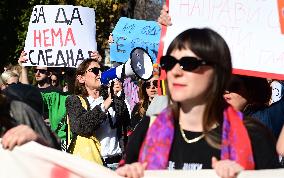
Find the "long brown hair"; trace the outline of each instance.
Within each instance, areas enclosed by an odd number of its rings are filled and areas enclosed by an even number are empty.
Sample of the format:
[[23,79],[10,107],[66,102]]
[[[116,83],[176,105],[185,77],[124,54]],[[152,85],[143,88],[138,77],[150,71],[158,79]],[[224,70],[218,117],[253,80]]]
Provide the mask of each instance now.
[[75,83],[74,94],[84,96],[82,97],[87,97],[88,95],[87,88],[86,90],[85,84],[80,83],[77,78],[78,75],[84,75],[86,72],[88,68],[92,62],[97,62],[97,60],[93,59],[87,59],[85,60],[80,64],[76,70],[76,74],[75,78],[76,76]]
[[140,81],[139,86],[138,96],[139,98],[139,104],[137,112],[134,114],[139,114],[140,117],[143,117],[145,114],[147,109],[150,104],[149,96],[148,95],[146,89],[146,82],[144,81]]
[[[214,70],[214,75],[212,83],[212,86],[208,92],[206,98],[207,102],[203,119],[203,132],[204,132],[206,141],[211,145],[216,148],[220,148],[221,138],[220,134],[212,131],[212,127],[216,124],[222,125],[223,119],[223,111],[226,106],[226,103],[223,97],[224,92],[228,81],[231,75],[232,68],[231,59],[231,55],[228,47],[225,41],[219,34],[212,30],[208,28],[199,29],[193,28],[194,29],[189,29],[183,32],[176,37],[170,45],[167,51],[167,55],[170,55],[173,50],[189,49],[202,59],[204,59],[214,64],[213,66]],[[174,102],[169,106],[172,108],[175,119],[179,118],[179,112],[180,106],[178,102]]]

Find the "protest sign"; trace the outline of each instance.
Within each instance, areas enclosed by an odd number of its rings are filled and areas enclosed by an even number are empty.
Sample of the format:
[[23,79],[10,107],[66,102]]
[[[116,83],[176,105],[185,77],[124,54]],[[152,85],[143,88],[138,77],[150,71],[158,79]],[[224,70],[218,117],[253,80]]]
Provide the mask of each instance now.
[[281,31],[281,21],[283,27],[284,14],[283,8],[284,4],[276,0],[261,0],[263,1],[253,0],[249,1],[245,0],[176,0],[168,0],[169,6],[169,11],[173,25],[167,28],[164,51],[165,52],[170,43],[176,35],[189,28],[199,28],[208,27],[216,31],[225,39],[228,44],[232,54],[233,70],[234,73],[254,76],[265,77],[280,79],[284,79],[284,35]]
[[143,48],[148,52],[152,59],[154,63],[156,62],[159,44],[160,38],[160,28],[157,22],[152,21],[138,20],[121,17],[113,30],[113,37],[114,43],[111,44],[110,49],[110,60],[118,62],[126,62],[130,57],[130,53],[134,48],[139,47]]
[[[113,171],[103,166],[83,159],[74,155],[43,146],[35,142],[30,142],[21,146],[16,146],[12,151],[8,150],[4,150],[0,141],[0,155],[1,159],[0,166],[0,178],[33,178],[37,177],[44,178],[122,178]],[[218,178],[218,177],[214,169],[207,169],[203,170],[194,171],[184,170],[173,170],[171,171],[165,170],[145,171],[144,178],[170,178],[174,177],[183,178],[193,177],[204,178]],[[247,171],[243,171],[236,177],[241,178],[265,178],[269,177],[278,178],[282,178],[284,173],[284,169],[265,169],[267,170]]]
[[66,5],[36,5],[33,9],[29,24],[27,36],[25,42],[25,51],[27,54],[28,61],[23,65],[30,66],[66,67],[76,67],[85,59],[90,57],[92,51],[96,50],[97,47],[95,38],[96,34],[95,13],[94,9],[85,7]]

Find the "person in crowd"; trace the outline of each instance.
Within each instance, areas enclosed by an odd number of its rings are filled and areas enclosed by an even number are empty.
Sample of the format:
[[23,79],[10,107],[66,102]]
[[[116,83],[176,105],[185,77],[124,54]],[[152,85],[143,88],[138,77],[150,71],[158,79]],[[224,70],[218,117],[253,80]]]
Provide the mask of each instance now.
[[[34,77],[36,82],[36,86],[38,87],[41,92],[57,91],[61,91],[59,90],[51,84],[51,80],[52,72],[51,68],[47,67],[35,66],[33,72],[34,70]],[[19,59],[18,60],[19,65],[22,67],[22,79],[24,84],[29,84],[27,73],[27,67],[22,65],[28,60],[26,57],[27,54],[23,51],[22,52]]]
[[[72,133],[77,135],[84,136],[90,136],[94,135],[99,141],[101,145],[101,155],[107,167],[114,169],[118,166],[118,162],[119,162],[122,156],[122,150],[118,138],[117,134],[118,130],[115,126],[119,121],[117,115],[119,105],[117,103],[116,99],[118,98],[113,96],[115,95],[109,94],[104,100],[100,91],[101,87],[100,79],[101,75],[101,67],[97,60],[93,59],[87,59],[80,64],[76,71],[75,91],[75,95],[71,95],[67,98],[66,103],[66,107],[68,116],[70,121],[70,125]],[[76,95],[82,96],[88,105],[88,109],[87,110],[83,107],[79,97]],[[113,104],[117,105],[111,107]],[[127,106],[126,109],[127,112]]]
[[228,103],[232,105],[235,109],[243,112],[247,116],[258,120],[267,127],[273,134],[276,139],[278,138],[281,131],[284,120],[282,116],[284,115],[284,108],[283,110],[284,102],[284,98],[281,98],[280,100],[269,105],[270,100],[272,91],[270,86],[266,79],[257,77],[248,76],[234,75],[231,79],[227,87],[224,97]]
[[141,81],[141,85],[140,85],[138,93],[139,101],[134,107],[132,111],[131,118],[131,130],[134,130],[137,125],[141,120],[141,119],[145,117],[147,109],[155,95],[157,95],[158,91],[158,75],[156,75],[147,81]]
[[[63,92],[55,87],[52,86],[50,82],[51,73],[48,71],[52,71],[47,67],[42,67],[36,66],[34,71],[35,73],[35,80],[37,81],[37,85],[40,89],[43,98],[44,106],[44,116],[45,120],[50,127],[53,132],[60,138],[61,142],[61,148],[63,151],[67,151],[66,142],[66,131],[67,127],[66,124],[66,109],[65,105],[66,99],[72,92],[73,94],[75,79],[75,74],[74,76],[75,71],[70,69],[66,69],[65,81],[67,81],[67,84],[68,92]],[[26,53],[23,50],[18,62],[22,68],[22,80],[27,84],[29,84],[27,73],[27,67],[22,65],[27,61]],[[97,52],[94,51],[91,55],[91,57],[99,61],[103,60]]]
[[126,98],[125,99],[125,94],[123,88],[123,84],[121,83],[125,80],[114,79],[111,83],[110,87],[114,89],[110,91],[113,98],[113,101],[111,106],[114,110],[115,115],[112,117],[116,118],[116,121],[115,126],[117,129],[117,136],[119,140],[120,146],[122,150],[123,154],[124,153],[126,145],[128,141],[128,133],[130,130],[130,117],[131,113],[130,106]]
[[59,75],[56,71],[52,71],[51,78],[51,85],[55,87],[56,87],[61,90],[62,88],[60,85],[60,79]]
[[5,85],[9,85],[14,83],[18,83],[19,82],[19,78],[18,74],[15,73],[10,70],[3,72],[1,75],[2,80]]
[[[36,66],[34,69],[34,76],[37,83],[36,86],[39,90],[42,96],[43,102],[43,116],[46,123],[56,135],[60,138],[61,144],[61,149],[66,152],[66,126],[65,122],[66,112],[65,103],[66,99],[70,94],[63,92],[57,88],[51,85],[50,80],[51,75],[50,68],[46,67],[42,67]],[[19,65],[22,66],[22,80],[24,84],[29,84],[27,73],[27,67],[23,65],[27,60],[26,56],[27,54],[23,51],[18,61]],[[73,80],[69,79],[70,83]]]
[[35,131],[35,130],[31,128],[31,126],[21,124],[15,119],[10,116],[10,104],[8,100],[4,95],[0,94],[0,137],[2,138],[1,143],[4,149],[7,149],[12,150],[15,146],[19,146],[26,143],[30,141],[35,141],[44,145],[53,147],[54,145],[48,140],[40,134]]
[[209,169],[213,168],[220,177],[235,177],[242,169],[257,169],[274,168],[279,167],[275,146],[267,130],[259,124],[250,119],[245,119],[241,113],[236,111],[230,106],[226,102],[223,95],[232,71],[231,57],[229,49],[223,38],[213,30],[207,28],[199,29],[193,28],[185,31],[180,34],[172,41],[167,50],[166,55],[161,58],[161,67],[167,72],[167,83],[169,91],[169,96],[172,103],[156,117],[156,118],[149,128],[149,119],[142,119],[131,136],[126,152],[125,165],[115,170],[119,175],[127,177],[142,177],[145,169],[183,169],[188,170]]
[[46,126],[43,117],[43,100],[40,92],[37,87],[30,85],[20,83],[16,83],[8,86],[2,92],[7,98],[9,102],[9,112],[11,116],[15,120],[17,124],[22,124],[27,125],[36,132],[43,138],[54,148],[59,149],[59,142],[57,137],[51,132],[50,128]]

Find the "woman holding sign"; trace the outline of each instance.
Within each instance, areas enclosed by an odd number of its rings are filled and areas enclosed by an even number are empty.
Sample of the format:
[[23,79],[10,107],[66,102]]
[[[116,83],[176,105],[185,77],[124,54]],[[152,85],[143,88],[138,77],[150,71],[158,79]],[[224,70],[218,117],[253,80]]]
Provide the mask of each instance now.
[[254,169],[273,168],[278,167],[277,155],[275,149],[275,145],[267,135],[267,131],[264,130],[251,120],[246,120],[241,113],[236,111],[230,106],[226,102],[223,97],[227,83],[231,76],[232,67],[230,51],[226,43],[222,37],[214,31],[205,27],[204,29],[190,29],[185,31],[180,34],[173,40],[168,48],[166,55],[161,58],[161,67],[167,72],[167,80],[171,104],[158,115],[149,128],[150,119],[142,119],[142,121],[136,128],[129,141],[125,161],[127,164],[117,170],[118,175],[129,177],[141,177],[145,169],[151,170],[158,169],[181,169],[186,170],[215,169],[218,175],[222,177],[235,177],[241,170],[246,169],[250,170]]

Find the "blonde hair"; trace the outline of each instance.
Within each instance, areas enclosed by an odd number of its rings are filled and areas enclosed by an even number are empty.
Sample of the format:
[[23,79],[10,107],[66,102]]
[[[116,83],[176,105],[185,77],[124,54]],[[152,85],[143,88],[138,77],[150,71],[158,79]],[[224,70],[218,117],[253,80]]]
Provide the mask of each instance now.
[[[15,73],[11,71],[6,71],[2,73],[1,76],[2,80],[5,85],[8,84],[9,84],[16,82],[16,84],[19,80],[19,78],[18,74]],[[14,82],[9,81],[13,78],[14,78]]]

